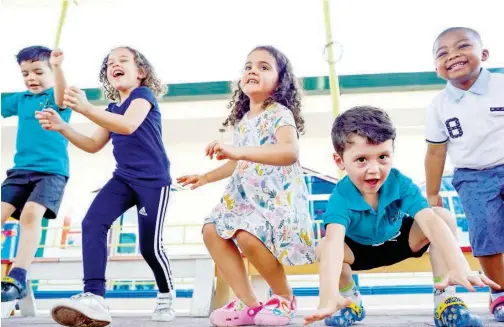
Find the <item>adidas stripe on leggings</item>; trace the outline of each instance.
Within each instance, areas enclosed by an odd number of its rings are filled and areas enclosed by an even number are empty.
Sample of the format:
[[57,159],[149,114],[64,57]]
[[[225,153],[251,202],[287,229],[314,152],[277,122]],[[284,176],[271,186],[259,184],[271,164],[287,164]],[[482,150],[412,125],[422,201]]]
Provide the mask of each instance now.
[[141,253],[153,272],[160,292],[165,293],[173,291],[173,284],[169,261],[166,255],[162,244],[163,240],[162,234],[164,221],[169,197],[170,187],[152,188],[134,185],[120,178],[114,176],[100,191],[92,203],[82,223],[82,243],[84,274],[84,292],[90,292],[101,296],[105,295],[105,275],[107,260],[107,234],[114,221],[130,208],[136,205],[138,211],[139,241]]

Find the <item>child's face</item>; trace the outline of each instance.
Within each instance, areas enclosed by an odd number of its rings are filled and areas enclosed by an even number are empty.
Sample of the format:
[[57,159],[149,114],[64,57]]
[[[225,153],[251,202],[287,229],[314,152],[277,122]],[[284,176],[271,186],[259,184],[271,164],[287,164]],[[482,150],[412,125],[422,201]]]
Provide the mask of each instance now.
[[436,70],[439,76],[448,81],[456,83],[465,83],[473,77],[478,78],[481,62],[487,60],[488,56],[488,50],[483,50],[480,43],[472,34],[462,30],[457,30],[448,33],[439,39],[434,46],[434,55]]
[[278,82],[278,77],[277,64],[275,59],[268,51],[262,50],[256,50],[249,54],[240,83],[242,91],[250,98],[265,99],[269,97],[273,93],[277,86]]
[[146,75],[137,67],[133,53],[125,48],[118,48],[113,50],[112,50],[108,56],[107,67],[107,78],[110,84],[118,91],[131,89],[140,86],[141,80]]
[[337,154],[334,155],[334,159],[339,168],[346,171],[350,179],[353,183],[363,195],[370,194],[376,194],[386,179],[392,167],[393,149],[393,140],[389,140],[377,145],[370,144],[366,138],[356,135],[351,135],[350,140],[351,144],[346,145],[342,158]]
[[24,82],[28,90],[33,93],[37,94],[41,92],[54,86],[54,80],[53,73],[47,61],[22,61],[20,64],[21,71],[23,76]]

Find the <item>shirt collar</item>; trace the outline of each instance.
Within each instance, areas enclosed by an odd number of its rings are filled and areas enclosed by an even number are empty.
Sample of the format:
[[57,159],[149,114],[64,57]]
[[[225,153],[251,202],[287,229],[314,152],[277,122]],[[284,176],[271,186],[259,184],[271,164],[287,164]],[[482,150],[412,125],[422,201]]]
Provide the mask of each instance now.
[[447,83],[446,88],[448,94],[451,99],[455,102],[460,101],[464,96],[466,92],[470,92],[478,95],[482,95],[487,94],[490,77],[490,73],[487,69],[482,69],[477,79],[468,91],[465,91],[454,86],[450,83]]
[[[352,210],[357,211],[366,211],[373,208],[365,201],[363,196],[357,188],[352,182],[348,176],[347,176],[338,183],[342,188],[341,190],[347,200],[347,207]],[[394,201],[400,199],[400,187],[396,176],[391,171],[379,191],[378,200],[378,204],[379,208],[384,208]]]
[[42,92],[35,94],[28,90],[23,93],[24,96],[31,96],[29,97],[44,95],[49,95],[50,90],[52,90],[52,88],[48,88],[50,89],[43,90]]

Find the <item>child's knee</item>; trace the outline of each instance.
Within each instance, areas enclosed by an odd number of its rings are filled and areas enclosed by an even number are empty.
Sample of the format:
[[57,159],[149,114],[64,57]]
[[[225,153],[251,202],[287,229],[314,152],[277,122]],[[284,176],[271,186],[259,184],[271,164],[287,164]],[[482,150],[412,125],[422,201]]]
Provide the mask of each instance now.
[[20,223],[22,227],[27,227],[36,226],[40,225],[40,223],[46,210],[45,207],[37,203],[29,202],[25,204],[20,217]]
[[319,242],[316,248],[316,258],[319,262],[321,257],[321,256],[323,252],[325,249],[325,238],[322,238]]
[[258,238],[255,236],[246,231],[237,231],[235,235],[236,242],[237,242],[240,248],[240,249],[244,249],[249,251],[254,249],[257,248],[258,242],[260,242]]
[[103,227],[103,222],[94,218],[90,215],[86,214],[81,224],[82,232],[82,234],[89,234],[89,232],[92,232]]
[[204,243],[207,247],[213,243],[219,236],[217,233],[216,229],[214,224],[206,224],[205,226],[204,224],[202,235],[203,233],[203,239]]
[[457,229],[457,224],[455,216],[448,210],[444,208],[440,207],[432,207],[433,211],[446,223],[452,232],[456,235]]

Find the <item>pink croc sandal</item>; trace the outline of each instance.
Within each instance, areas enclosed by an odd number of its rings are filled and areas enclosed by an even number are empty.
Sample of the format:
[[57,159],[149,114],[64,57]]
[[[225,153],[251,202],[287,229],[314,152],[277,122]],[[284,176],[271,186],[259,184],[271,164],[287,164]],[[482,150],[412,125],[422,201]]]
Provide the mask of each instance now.
[[256,325],[261,326],[283,326],[288,325],[293,318],[294,318],[297,307],[295,296],[292,301],[290,301],[278,295],[273,294],[270,299],[256,315],[254,320]]
[[254,325],[254,318],[258,312],[262,309],[262,306],[251,308],[246,305],[240,300],[234,300],[223,307],[215,310],[210,314],[210,322],[215,326],[237,326]]
[[490,311],[494,316],[495,320],[499,322],[504,322],[504,296],[499,296],[496,300],[492,301],[490,307]]

